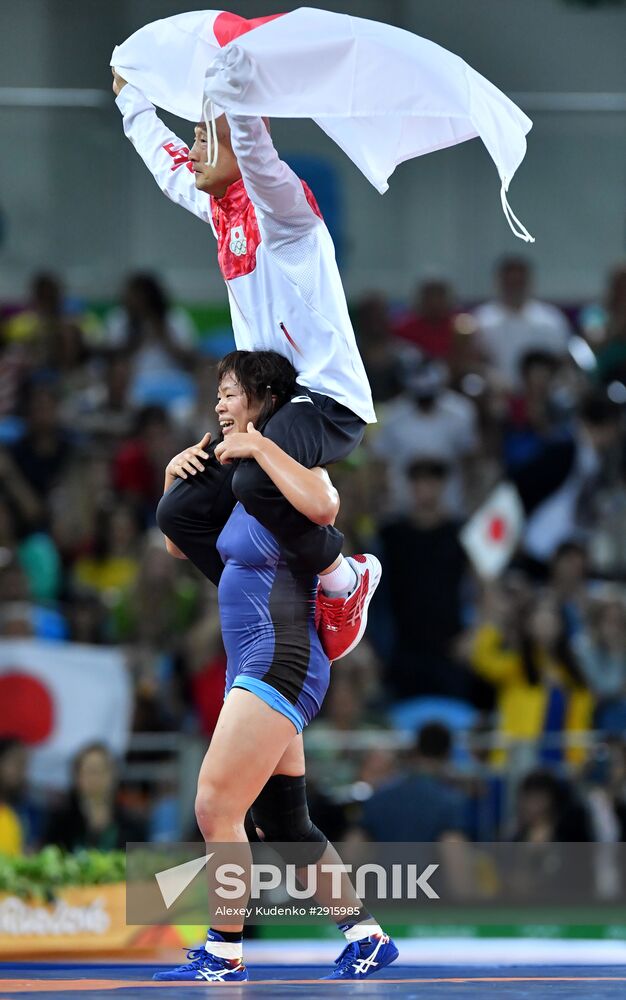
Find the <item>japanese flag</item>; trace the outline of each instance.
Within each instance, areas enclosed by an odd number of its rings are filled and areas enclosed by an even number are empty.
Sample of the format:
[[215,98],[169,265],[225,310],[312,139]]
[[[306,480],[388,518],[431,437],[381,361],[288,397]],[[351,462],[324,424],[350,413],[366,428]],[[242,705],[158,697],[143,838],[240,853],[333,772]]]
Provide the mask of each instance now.
[[224,52],[235,45],[247,55],[252,69],[248,77],[220,90],[219,74],[213,77],[210,97],[219,108],[233,114],[312,119],[337,143],[381,194],[388,190],[388,179],[400,162],[480,136],[500,174],[502,207],[514,234],[526,241],[534,240],[510,209],[506,196],[509,184],[526,153],[526,136],[533,123],[502,91],[453,53],[423,37],[385,23],[304,6],[283,15],[248,20],[225,11],[207,10],[179,14],[145,25],[112,51],[111,65],[154,104],[194,123],[202,120],[206,70],[213,64],[227,77]]
[[117,757],[125,752],[130,726],[132,703],[131,684],[123,655],[118,649],[71,643],[16,639],[0,641],[0,735],[20,738],[31,747],[31,780],[39,786],[63,789],[69,784],[71,758],[84,746],[96,741],[105,743]]
[[524,524],[524,512],[518,492],[511,483],[501,483],[493,492],[488,499],[472,516],[461,531],[460,539],[479,576],[485,579],[495,579],[506,567],[519,544]]

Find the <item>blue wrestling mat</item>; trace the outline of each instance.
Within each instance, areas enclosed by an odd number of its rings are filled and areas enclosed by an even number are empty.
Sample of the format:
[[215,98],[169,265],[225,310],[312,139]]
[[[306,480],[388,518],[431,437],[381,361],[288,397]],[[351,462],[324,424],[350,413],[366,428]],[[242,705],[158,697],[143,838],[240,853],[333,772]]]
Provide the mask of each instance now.
[[320,982],[319,977],[327,973],[329,966],[258,966],[250,969],[251,981],[245,984],[211,985],[204,983],[156,983],[151,980],[152,973],[164,965],[122,964],[0,963],[0,1000],[62,994],[81,1000],[104,1000],[103,994],[110,993],[122,1000],[138,1000],[152,996],[161,1000],[178,1000],[187,990],[205,998],[224,987],[230,995],[273,998],[288,997],[322,998],[338,989],[342,996],[383,999],[388,996],[417,1000],[448,998],[456,1000],[539,1000],[548,997],[552,1000],[606,1000],[624,996],[626,992],[626,967],[549,967],[545,966],[439,967],[419,968],[398,963],[362,983]]

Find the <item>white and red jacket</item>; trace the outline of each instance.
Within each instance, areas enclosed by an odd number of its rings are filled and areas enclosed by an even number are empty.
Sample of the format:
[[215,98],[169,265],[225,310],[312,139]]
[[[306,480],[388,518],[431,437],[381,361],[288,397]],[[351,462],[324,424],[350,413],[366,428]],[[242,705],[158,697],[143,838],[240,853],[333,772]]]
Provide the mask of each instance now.
[[218,242],[218,261],[228,292],[236,348],[248,350],[274,349],[288,357],[296,368],[299,382],[340,402],[368,423],[375,422],[371,391],[356,342],[335,257],[334,245],[311,191],[279,157],[262,119],[228,115],[232,145],[243,179],[231,185],[221,200],[196,189],[187,146],[164,126],[153,107],[137,88],[127,84],[115,100],[123,116],[124,131],[150,170],[163,193],[211,225]]

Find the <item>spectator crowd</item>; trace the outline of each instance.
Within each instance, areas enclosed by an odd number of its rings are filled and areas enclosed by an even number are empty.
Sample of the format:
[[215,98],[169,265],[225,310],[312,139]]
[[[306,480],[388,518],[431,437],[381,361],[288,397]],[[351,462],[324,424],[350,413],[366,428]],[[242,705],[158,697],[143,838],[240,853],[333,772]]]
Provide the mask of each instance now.
[[[324,711],[308,730],[312,811],[328,833],[410,841],[461,837],[489,840],[625,840],[626,823],[626,265],[615,266],[596,302],[552,304],[535,297],[533,268],[522,258],[498,261],[492,301],[460,304],[444,277],[422,281],[408,309],[373,292],[354,304],[353,320],[380,419],[350,460],[330,471],[342,498],[339,526],[346,536],[345,552],[376,551],[384,565],[383,581],[373,603],[368,634],[356,651],[335,665]],[[215,435],[215,364],[223,345],[194,321],[193,312],[171,304],[160,280],[149,274],[130,275],[117,303],[97,309],[69,298],[56,275],[36,275],[26,302],[5,302],[0,309],[0,643],[25,638],[122,648],[133,687],[132,732],[210,738],[222,700],[225,665],[214,589],[187,563],[169,558],[154,520],[166,464],[173,455],[208,431]],[[120,846],[128,839],[164,836],[155,818],[164,790],[131,783],[104,743],[84,747],[72,765],[72,783],[66,797],[45,798],[28,783],[28,740],[0,705],[0,852],[17,853],[52,841],[66,848]],[[519,543],[501,574],[491,577],[462,543],[461,527],[503,480],[515,486],[525,515]],[[174,832],[194,836],[192,816]]]

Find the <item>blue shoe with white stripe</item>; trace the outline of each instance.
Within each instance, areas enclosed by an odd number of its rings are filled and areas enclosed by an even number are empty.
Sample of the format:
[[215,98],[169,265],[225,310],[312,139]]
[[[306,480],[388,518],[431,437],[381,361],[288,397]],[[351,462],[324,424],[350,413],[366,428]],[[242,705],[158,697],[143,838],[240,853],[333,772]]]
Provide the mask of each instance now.
[[327,976],[322,979],[329,980],[337,979],[352,980],[362,980],[378,972],[395,961],[399,954],[398,950],[394,942],[386,935],[376,934],[359,941],[349,943],[335,961],[336,968]]
[[189,950],[187,954],[188,962],[184,965],[155,973],[152,978],[158,981],[199,981],[227,983],[248,981],[248,971],[239,959],[225,959],[214,955],[202,948]]

